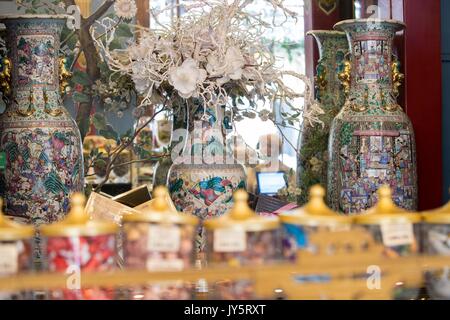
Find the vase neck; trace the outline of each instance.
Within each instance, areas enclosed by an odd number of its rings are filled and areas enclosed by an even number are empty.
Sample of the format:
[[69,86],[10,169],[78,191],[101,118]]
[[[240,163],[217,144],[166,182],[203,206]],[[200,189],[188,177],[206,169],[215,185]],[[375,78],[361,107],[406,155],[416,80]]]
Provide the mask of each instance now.
[[398,25],[390,23],[370,23],[364,24],[359,23],[352,25],[347,25],[344,29],[348,37],[352,59],[351,60],[351,79],[349,95],[349,99],[355,105],[362,109],[370,109],[396,105],[396,99],[397,95],[394,89],[393,80],[395,62],[393,51],[393,42]]
[[338,76],[338,69],[344,60],[348,52],[348,41],[345,33],[333,31],[312,31],[308,33],[314,37],[318,45],[319,53],[319,59],[316,71],[316,81],[317,96],[318,100],[323,103],[325,107],[329,104],[336,104],[336,101],[329,101],[329,98],[333,98],[333,100],[342,101],[344,94]]
[[188,105],[187,140],[183,153],[185,160],[195,164],[219,164],[228,162],[227,157],[233,157],[227,150],[226,141],[226,134],[229,122],[225,116],[225,107],[210,108],[200,104]]
[[60,35],[64,21],[63,19],[27,18],[18,18],[2,21],[6,26],[6,32],[7,54],[11,64],[11,85],[12,89],[11,100],[17,102],[12,104],[23,105],[29,103],[35,104],[35,108],[43,107],[48,101],[60,101],[59,61]]

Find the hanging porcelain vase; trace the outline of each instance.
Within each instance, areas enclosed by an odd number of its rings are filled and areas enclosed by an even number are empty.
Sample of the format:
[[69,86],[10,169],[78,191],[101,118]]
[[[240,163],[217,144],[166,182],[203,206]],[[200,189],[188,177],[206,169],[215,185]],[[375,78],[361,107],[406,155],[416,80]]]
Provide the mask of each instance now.
[[7,214],[37,225],[54,222],[61,219],[68,211],[70,194],[76,191],[81,191],[83,186],[83,158],[80,134],[76,124],[62,104],[61,94],[65,89],[68,73],[64,66],[65,59],[59,58],[60,34],[66,20],[66,16],[29,15],[3,16],[0,21],[6,25],[7,33],[6,41],[8,56],[2,59],[1,87],[3,94],[7,99],[7,108],[0,118],[0,151],[6,154],[6,169],[0,175],[0,192],[7,202]]
[[352,57],[351,62],[345,61],[339,76],[348,95],[344,107],[334,120],[332,125],[329,144],[328,194],[330,207],[348,214],[355,214],[375,205],[377,201],[377,191],[380,186],[389,185],[393,191],[393,199],[398,206],[411,211],[417,210],[417,180],[414,132],[411,122],[397,102],[400,87],[404,76],[399,71],[399,62],[393,53],[393,42],[395,33],[405,27],[403,23],[390,20],[349,20],[338,23],[334,28],[347,32]]
[[337,75],[342,64],[348,52],[348,43],[345,33],[336,31],[316,30],[308,31],[307,35],[314,36],[318,45],[320,57],[316,70],[315,82],[316,92],[316,97],[325,113],[319,117],[324,126],[319,125],[311,126],[304,122],[299,141],[299,148],[300,152],[298,162],[298,186],[304,191],[299,198],[299,203],[302,205],[308,201],[308,195],[307,191],[314,185],[319,184],[326,188],[327,184],[328,140],[332,121],[341,109],[345,101],[345,95]]
[[[179,211],[197,216],[202,221],[220,216],[229,210],[233,206],[232,195],[235,190],[245,187],[246,176],[244,167],[233,158],[232,153],[226,151],[225,134],[229,121],[224,115],[224,107],[212,108],[204,107],[202,103],[189,107],[189,120],[188,139],[181,143],[175,148],[182,149],[182,156],[175,159],[168,176],[168,183],[172,200]],[[200,226],[196,240],[198,254],[204,252],[206,241],[204,227]],[[172,137],[177,141],[178,137]]]

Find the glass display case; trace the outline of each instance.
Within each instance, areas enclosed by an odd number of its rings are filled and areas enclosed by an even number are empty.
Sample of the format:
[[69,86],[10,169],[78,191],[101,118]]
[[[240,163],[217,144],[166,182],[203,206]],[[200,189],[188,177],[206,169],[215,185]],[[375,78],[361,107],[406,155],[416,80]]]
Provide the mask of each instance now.
[[[165,187],[157,187],[154,191],[154,199],[143,205],[136,207],[137,212],[124,216],[123,220],[124,242],[124,263],[126,269],[157,271],[180,271],[192,267],[194,260],[194,240],[198,219],[193,216],[177,212]],[[128,290],[129,298],[134,299],[158,300],[162,299],[179,300],[191,299],[193,292],[192,283],[176,282],[171,281],[149,284],[143,288],[132,288]]]
[[[90,220],[89,215],[84,211],[85,197],[80,194],[76,194],[72,197],[71,204],[71,210],[67,217],[62,221],[49,225],[42,226],[40,230],[43,238],[44,267],[46,271],[74,274],[76,276],[84,272],[106,272],[116,269],[116,252],[117,246],[116,242],[118,229],[117,223]],[[92,300],[115,299],[115,291],[111,288],[89,288],[81,289],[76,285],[78,281],[74,281],[73,285],[68,283],[66,288],[59,290],[52,290],[48,293],[50,299],[79,300]]]
[[[265,217],[256,215],[254,211],[250,209],[247,203],[248,195],[244,190],[239,190],[234,193],[234,205],[228,213],[218,218],[208,220],[204,222],[206,230],[207,246],[207,260],[209,265],[250,266],[263,266],[281,260],[281,237],[280,222],[278,217]],[[255,299],[252,280],[229,281],[225,279],[213,284],[210,296],[217,299],[234,300]]]

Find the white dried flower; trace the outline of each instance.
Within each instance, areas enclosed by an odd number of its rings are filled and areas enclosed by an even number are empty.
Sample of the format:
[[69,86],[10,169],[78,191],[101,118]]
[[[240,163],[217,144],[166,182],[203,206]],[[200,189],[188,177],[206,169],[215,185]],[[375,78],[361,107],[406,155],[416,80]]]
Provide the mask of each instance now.
[[137,61],[133,63],[132,68],[132,79],[135,85],[136,90],[140,93],[142,94],[143,93],[150,87],[151,83],[150,79],[145,71],[145,62],[141,61]]
[[234,47],[229,47],[225,55],[226,74],[229,78],[233,80],[237,80],[241,79],[243,71],[243,67],[245,66],[245,60],[241,52],[238,48]]
[[114,3],[114,8],[116,15],[120,18],[127,19],[131,19],[135,16],[137,12],[137,8],[134,0],[116,0],[115,5]]
[[172,69],[169,74],[169,83],[178,91],[179,95],[183,98],[189,98],[193,96],[196,91],[198,85],[205,81],[207,74],[205,70],[198,67],[196,61],[192,59],[186,59],[181,66]]
[[221,63],[217,53],[212,53],[214,54],[210,54],[207,58],[208,63],[206,65],[206,69],[211,77],[222,77],[224,74],[226,69],[226,65]]

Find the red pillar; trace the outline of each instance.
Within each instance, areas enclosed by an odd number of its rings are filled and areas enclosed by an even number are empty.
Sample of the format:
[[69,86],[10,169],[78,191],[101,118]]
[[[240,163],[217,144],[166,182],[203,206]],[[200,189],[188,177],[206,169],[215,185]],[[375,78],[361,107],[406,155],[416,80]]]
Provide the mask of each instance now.
[[419,201],[420,209],[424,210],[439,207],[442,203],[443,168],[442,137],[442,79],[441,44],[440,0],[403,0],[404,20],[407,26],[405,33],[405,56],[404,65],[406,78],[405,86],[406,110],[413,123],[416,135],[418,168],[419,176]]

